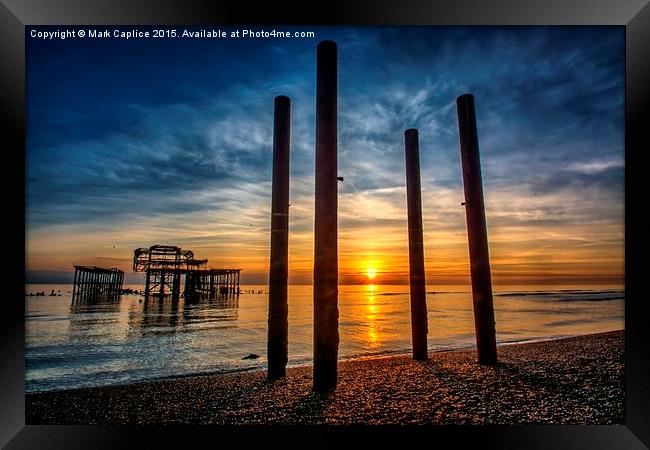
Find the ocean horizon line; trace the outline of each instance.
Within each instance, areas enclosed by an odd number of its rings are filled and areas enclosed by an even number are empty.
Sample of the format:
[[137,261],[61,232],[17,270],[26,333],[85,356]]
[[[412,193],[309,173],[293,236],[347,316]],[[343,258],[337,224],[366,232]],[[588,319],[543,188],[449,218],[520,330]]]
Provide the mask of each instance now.
[[[493,286],[609,286],[624,287],[625,283],[603,282],[572,282],[550,281],[548,282],[522,282],[492,283]],[[408,282],[404,283],[339,283],[339,286],[409,286]],[[466,286],[471,288],[471,283],[462,283],[446,282],[444,283],[427,283],[426,286]],[[73,285],[73,282],[25,282],[24,285]],[[240,286],[269,286],[269,283],[241,283]],[[287,283],[291,286],[312,286],[314,283]],[[135,285],[141,283],[125,282],[124,285]]]

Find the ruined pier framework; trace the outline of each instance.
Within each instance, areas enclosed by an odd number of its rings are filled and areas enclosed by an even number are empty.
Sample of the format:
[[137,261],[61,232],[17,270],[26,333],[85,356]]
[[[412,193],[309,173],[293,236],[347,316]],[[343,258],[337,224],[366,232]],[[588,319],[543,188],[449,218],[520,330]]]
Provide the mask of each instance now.
[[84,302],[98,300],[117,301],[121,293],[124,279],[124,272],[116,268],[107,269],[94,266],[90,266],[74,265],[75,271],[72,298],[73,302]]
[[190,250],[183,250],[177,246],[159,245],[154,245],[148,248],[139,248],[134,251],[133,272],[145,272],[145,297],[156,296],[163,298],[168,295],[177,300],[181,293],[181,277],[185,275],[184,298],[214,297],[218,294],[238,294],[240,290],[240,275],[241,269],[213,269],[205,268],[208,259],[195,259],[194,253]]

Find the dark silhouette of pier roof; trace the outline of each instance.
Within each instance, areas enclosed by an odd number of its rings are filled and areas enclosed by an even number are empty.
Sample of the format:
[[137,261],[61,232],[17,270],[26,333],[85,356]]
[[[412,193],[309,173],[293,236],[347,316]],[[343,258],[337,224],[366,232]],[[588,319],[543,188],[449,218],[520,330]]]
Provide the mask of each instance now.
[[195,259],[194,254],[191,250],[184,250],[177,246],[161,245],[154,245],[148,248],[141,248],[135,249],[134,254],[133,270],[136,272],[145,272],[149,269],[171,270],[184,271],[196,270],[201,266],[205,265],[208,261],[207,259]]
[[74,265],[73,267],[77,270],[86,272],[99,273],[111,274],[112,273],[122,273],[124,272],[117,268],[103,268],[95,266],[79,265]]

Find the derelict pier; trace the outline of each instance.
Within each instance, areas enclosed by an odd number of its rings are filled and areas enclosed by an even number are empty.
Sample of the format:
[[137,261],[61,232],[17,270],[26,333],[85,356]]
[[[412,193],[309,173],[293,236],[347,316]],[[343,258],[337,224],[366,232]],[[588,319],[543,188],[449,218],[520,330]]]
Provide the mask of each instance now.
[[167,295],[171,295],[172,299],[179,299],[181,292],[181,276],[185,275],[184,298],[214,297],[218,294],[238,294],[240,290],[240,275],[241,269],[226,269],[206,268],[208,259],[196,259],[192,250],[183,250],[177,246],[159,245],[154,245],[148,248],[139,248],[134,251],[133,272],[145,272],[145,297],[156,296],[162,298]]
[[121,293],[124,279],[124,272],[116,268],[107,269],[94,266],[90,266],[74,265],[75,270],[72,299],[73,303],[93,300],[106,299],[111,302],[117,301]]

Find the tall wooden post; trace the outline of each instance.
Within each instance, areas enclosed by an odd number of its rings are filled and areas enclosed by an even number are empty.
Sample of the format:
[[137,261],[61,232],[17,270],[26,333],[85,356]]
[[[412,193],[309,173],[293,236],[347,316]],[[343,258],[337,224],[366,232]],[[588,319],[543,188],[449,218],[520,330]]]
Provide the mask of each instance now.
[[427,317],[426,290],[422,218],[419,148],[418,129],[407,129],[405,133],[406,183],[407,191],[408,231],[409,246],[411,323],[412,331],[413,357],[417,360],[424,360],[428,358],[427,340],[428,324]]
[[494,313],[487,233],[477,130],[473,95],[466,94],[457,98],[457,103],[462,169],[464,185],[466,217],[468,233],[473,301],[477,347],[479,363],[486,365],[495,365],[497,361],[496,339]]
[[267,344],[268,362],[268,371],[267,376],[269,380],[285,377],[288,357],[288,309],[287,294],[288,272],[288,223],[289,201],[290,149],[290,99],[284,95],[275,97],[274,112],[273,168],[272,191],[271,246],[270,254],[268,340]]
[[317,46],[316,131],[315,216],[314,287],[314,391],[325,392],[335,387],[337,382],[338,330],[338,263],[337,240],[337,150],[338,146],[337,117],[337,45],[331,41],[322,41]]

